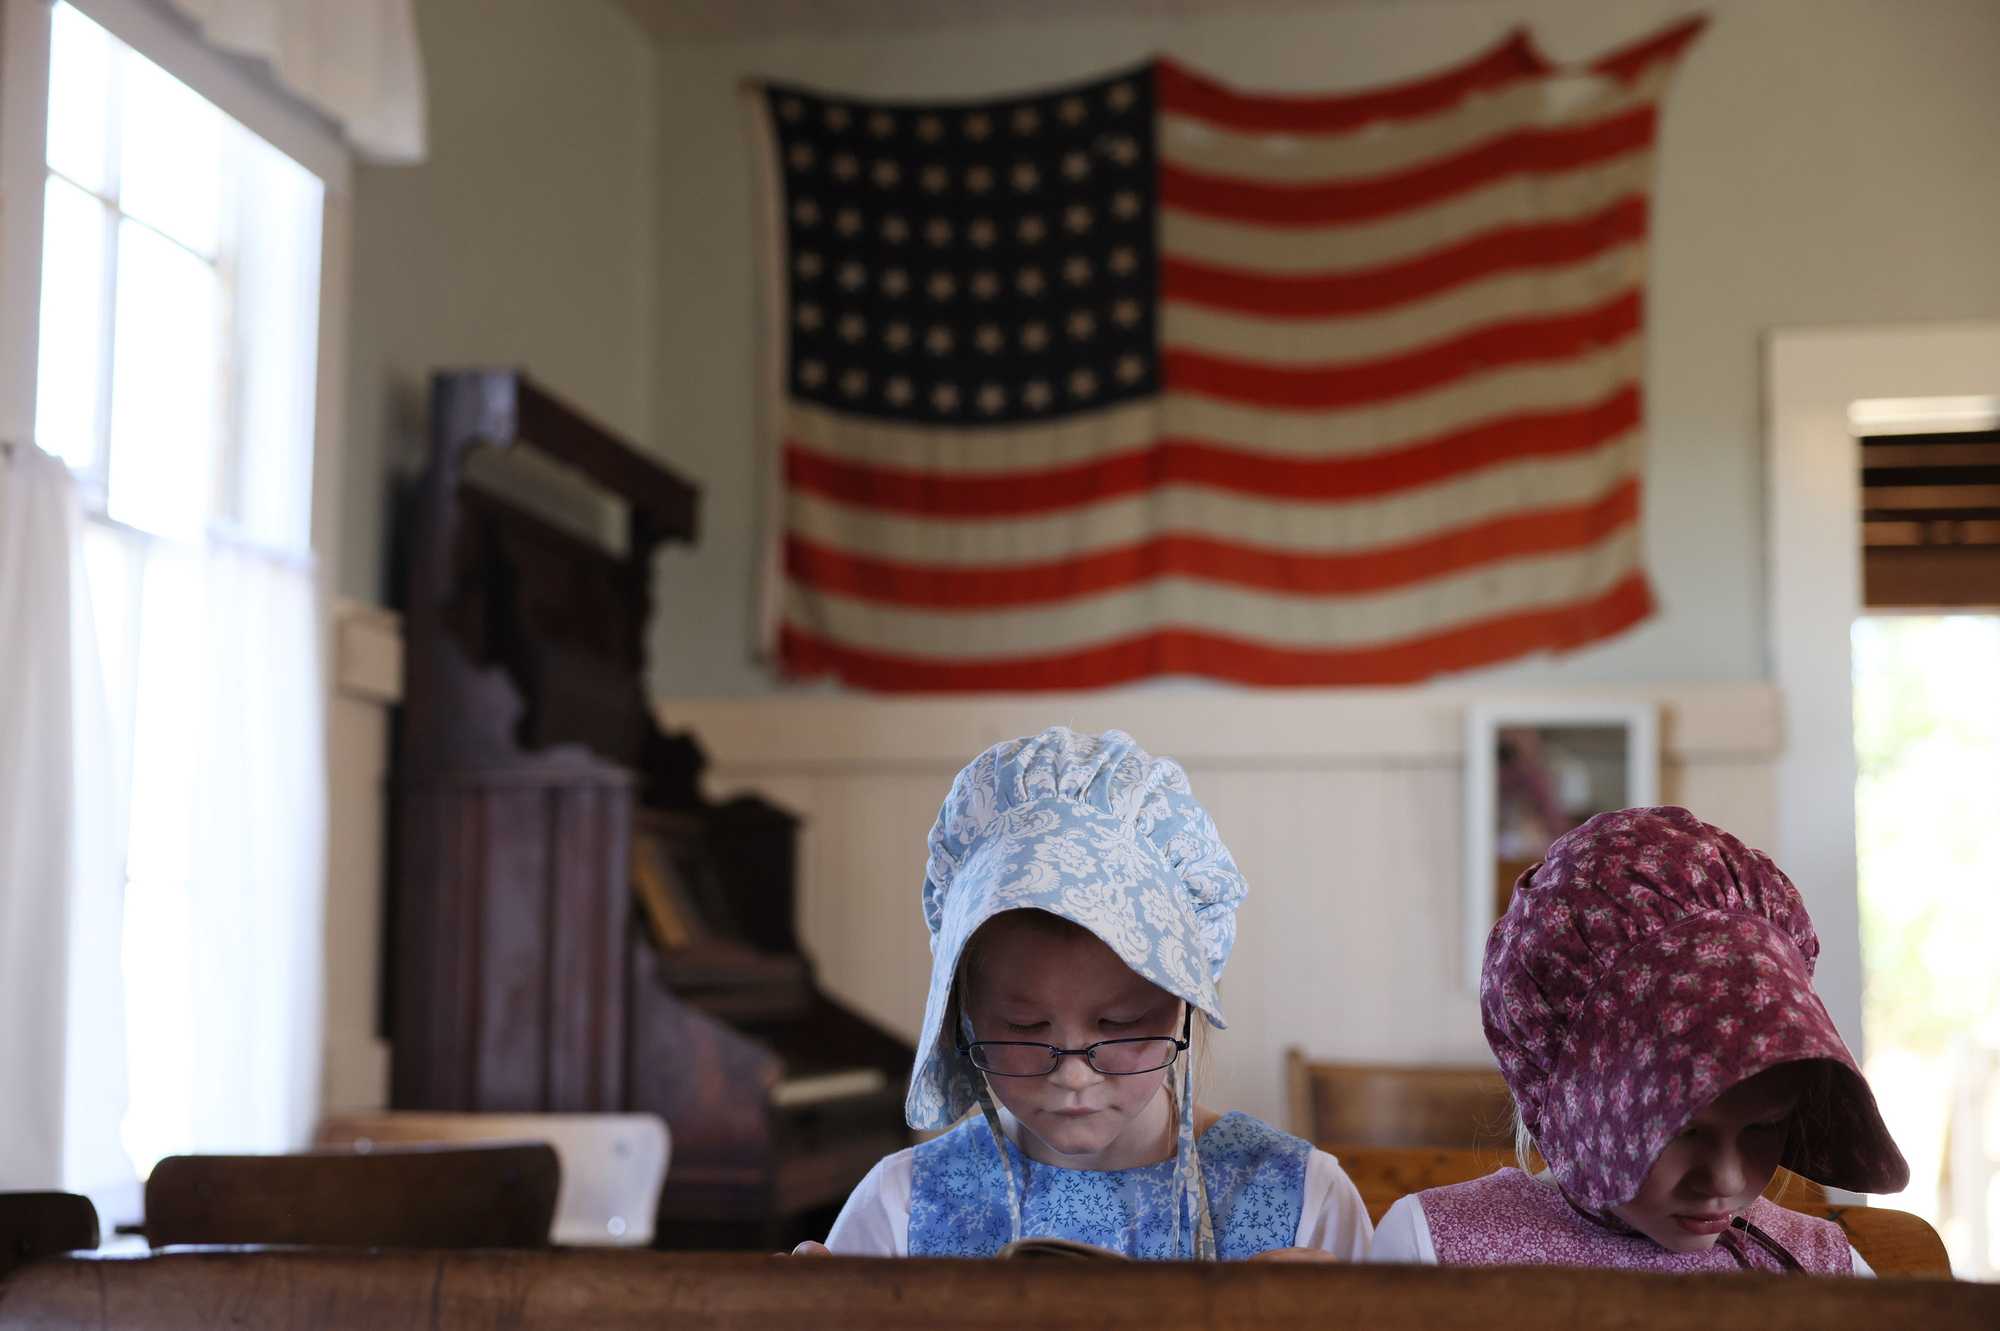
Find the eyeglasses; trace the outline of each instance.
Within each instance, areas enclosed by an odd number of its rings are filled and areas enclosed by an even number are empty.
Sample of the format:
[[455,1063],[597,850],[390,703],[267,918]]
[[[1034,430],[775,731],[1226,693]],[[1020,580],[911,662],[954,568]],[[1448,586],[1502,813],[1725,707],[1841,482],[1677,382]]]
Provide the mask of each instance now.
[[1190,1012],[1181,1037],[1129,1037],[1098,1041],[1082,1048],[1068,1049],[1039,1042],[1011,1041],[960,1041],[956,1050],[982,1072],[1005,1077],[1039,1077],[1052,1075],[1064,1057],[1081,1056],[1093,1070],[1102,1075],[1123,1076],[1156,1071],[1173,1065],[1179,1053],[1189,1048],[1188,1025],[1192,1023]]

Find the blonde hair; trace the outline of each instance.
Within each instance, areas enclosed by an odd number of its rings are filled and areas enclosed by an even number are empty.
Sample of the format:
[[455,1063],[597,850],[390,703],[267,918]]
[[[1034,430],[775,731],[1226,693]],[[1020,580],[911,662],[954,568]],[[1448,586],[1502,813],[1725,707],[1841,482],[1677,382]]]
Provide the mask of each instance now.
[[1519,1107],[1517,1103],[1513,1106],[1512,1121],[1516,1163],[1521,1171],[1532,1176],[1536,1171],[1533,1167],[1533,1157],[1539,1153],[1537,1144],[1522,1115]]
[[[1185,999],[1179,999],[1186,1008],[1190,1046],[1183,1056],[1193,1063],[1197,1079],[1205,1081],[1211,1070],[1211,1047],[1206,1014]],[[953,1038],[958,1038],[958,1022],[964,1021],[964,1005],[967,994],[974,981],[974,973],[980,949],[982,926],[970,938],[962,953],[948,1008],[957,1018],[951,1023]],[[1049,937],[1071,937],[1079,935],[1102,942],[1095,933],[1083,926],[1046,910],[1031,908],[1001,913],[992,918],[997,920],[1001,915],[1027,917],[1017,921]],[[1166,1084],[1175,1112],[1179,1112],[1178,1097],[1173,1088],[1173,1078],[1168,1076]]]

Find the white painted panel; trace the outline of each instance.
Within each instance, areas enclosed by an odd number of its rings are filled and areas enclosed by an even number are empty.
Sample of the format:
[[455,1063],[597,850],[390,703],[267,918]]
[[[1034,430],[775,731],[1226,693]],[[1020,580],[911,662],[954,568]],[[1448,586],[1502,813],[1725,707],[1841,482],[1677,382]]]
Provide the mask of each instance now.
[[[827,990],[890,1029],[914,1040],[928,983],[930,955],[919,904],[926,835],[951,778],[984,745],[1059,720],[1082,727],[1124,726],[1151,750],[1179,757],[1252,886],[1220,994],[1231,1026],[1205,1044],[1203,1101],[1285,1123],[1282,1051],[1296,1042],[1316,1058],[1423,1063],[1480,1063],[1487,1059],[1474,996],[1461,983],[1461,719],[1469,703],[1536,697],[1432,690],[1273,694],[1126,692],[1038,698],[884,700],[821,695],[780,699],[678,699],[660,703],[660,715],[695,732],[711,758],[707,792],[713,797],[754,789],[805,817],[799,932]],[[1778,750],[1777,695],[1763,685],[1703,685],[1564,692],[1562,697],[1655,703],[1662,711],[1663,792],[1756,845],[1767,844],[1776,826],[1772,771]]]

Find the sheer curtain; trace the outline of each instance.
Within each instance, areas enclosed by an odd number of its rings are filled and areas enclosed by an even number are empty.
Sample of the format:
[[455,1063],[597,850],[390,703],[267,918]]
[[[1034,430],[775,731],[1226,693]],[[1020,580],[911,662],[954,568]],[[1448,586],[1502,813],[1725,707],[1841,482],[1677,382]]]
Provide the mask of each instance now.
[[66,1189],[106,1199],[130,1191],[134,1175],[118,1136],[125,1103],[126,1062],[117,953],[124,793],[111,753],[82,548],[82,519],[73,483],[63,463],[32,446],[14,443],[0,457],[0,644],[6,644],[0,684],[0,918],[0,1126],[0,1189]]
[[216,541],[185,544],[156,538],[144,553],[132,724],[132,808],[123,970],[130,988],[133,1092],[126,1140],[142,1166],[176,1151],[283,1151],[307,1142],[318,1103],[325,812],[323,714],[313,580],[307,569]]

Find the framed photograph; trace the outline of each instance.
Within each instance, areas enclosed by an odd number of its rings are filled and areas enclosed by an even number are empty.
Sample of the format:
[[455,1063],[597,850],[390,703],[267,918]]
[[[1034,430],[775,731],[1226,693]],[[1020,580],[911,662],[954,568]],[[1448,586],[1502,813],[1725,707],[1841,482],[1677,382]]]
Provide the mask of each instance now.
[[1465,967],[1469,985],[1476,989],[1488,934],[1508,904],[1516,878],[1541,859],[1552,841],[1599,812],[1658,803],[1660,770],[1657,707],[1643,703],[1478,703],[1468,708],[1465,741]]

